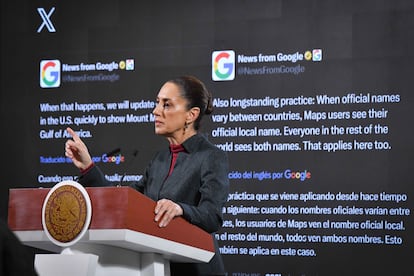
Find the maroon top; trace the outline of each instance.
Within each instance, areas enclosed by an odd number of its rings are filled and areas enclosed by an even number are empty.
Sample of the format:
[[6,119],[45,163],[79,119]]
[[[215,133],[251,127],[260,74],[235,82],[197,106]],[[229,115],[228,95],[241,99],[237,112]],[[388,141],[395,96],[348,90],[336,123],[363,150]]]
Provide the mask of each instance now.
[[180,144],[178,145],[170,144],[170,150],[172,153],[172,158],[168,175],[167,177],[170,176],[174,168],[174,166],[176,162],[177,157],[179,152],[181,152],[185,151],[184,147]]

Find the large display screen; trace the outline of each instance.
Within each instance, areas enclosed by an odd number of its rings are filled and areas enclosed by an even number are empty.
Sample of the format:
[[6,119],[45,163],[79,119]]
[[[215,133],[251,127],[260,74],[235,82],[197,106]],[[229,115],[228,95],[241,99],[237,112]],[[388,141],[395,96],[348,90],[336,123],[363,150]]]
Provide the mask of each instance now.
[[1,12],[1,106],[4,153],[2,191],[2,216],[7,217],[7,190],[18,187],[52,187],[62,180],[76,180],[80,173],[64,154],[64,143],[70,137],[65,128],[70,126],[82,137],[95,161],[114,185],[126,185],[141,178],[145,167],[158,150],[169,145],[165,139],[154,134],[154,118],[152,113],[158,91],[165,81],[180,75],[195,75],[203,81],[214,96],[214,113],[203,122],[201,130],[216,145],[228,153],[230,164],[230,192],[226,206],[223,210],[225,220],[222,229],[216,234],[229,276],[322,275],[413,275],[414,268],[408,259],[414,246],[412,217],[414,190],[410,173],[414,171],[413,124],[413,97],[414,1],[260,1],[87,1],[3,1]]

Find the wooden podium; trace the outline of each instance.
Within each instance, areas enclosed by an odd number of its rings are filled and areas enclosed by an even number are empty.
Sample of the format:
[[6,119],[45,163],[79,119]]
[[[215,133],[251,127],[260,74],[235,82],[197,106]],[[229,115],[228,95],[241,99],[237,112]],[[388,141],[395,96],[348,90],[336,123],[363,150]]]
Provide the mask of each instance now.
[[[92,214],[88,230],[80,240],[69,248],[63,248],[53,243],[45,234],[42,224],[42,206],[50,188],[28,188],[10,189],[8,223],[10,228],[25,245],[53,252],[52,254],[37,254],[35,258],[35,265],[40,275],[65,275],[65,271],[70,275],[123,275],[130,276],[169,275],[169,262],[209,262],[214,255],[214,247],[211,235],[180,217],[176,218],[166,227],[160,228],[154,220],[154,201],[130,187],[87,187],[86,190],[90,198],[92,209]],[[71,269],[81,269],[71,272],[67,272]],[[41,268],[48,270],[42,274]]]

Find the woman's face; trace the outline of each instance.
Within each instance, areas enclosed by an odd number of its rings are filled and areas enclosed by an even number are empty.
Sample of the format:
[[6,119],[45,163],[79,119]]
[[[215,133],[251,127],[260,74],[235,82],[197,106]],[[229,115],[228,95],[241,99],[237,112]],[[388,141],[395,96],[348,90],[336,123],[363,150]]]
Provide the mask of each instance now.
[[175,134],[182,133],[187,119],[189,115],[189,111],[187,109],[187,101],[180,95],[179,88],[176,84],[170,82],[166,82],[161,88],[157,96],[156,101],[156,105],[153,111],[155,118],[155,134],[162,135],[168,137],[173,137]]

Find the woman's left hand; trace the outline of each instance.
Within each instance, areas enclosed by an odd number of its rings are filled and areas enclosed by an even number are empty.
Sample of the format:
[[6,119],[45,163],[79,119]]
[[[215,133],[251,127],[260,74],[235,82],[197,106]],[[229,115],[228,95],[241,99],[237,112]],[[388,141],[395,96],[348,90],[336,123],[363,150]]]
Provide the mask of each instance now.
[[157,202],[154,212],[155,212],[155,221],[158,222],[159,227],[165,227],[170,223],[173,218],[177,216],[182,216],[183,212],[182,208],[176,203],[170,200],[166,199],[162,199],[158,201]]

